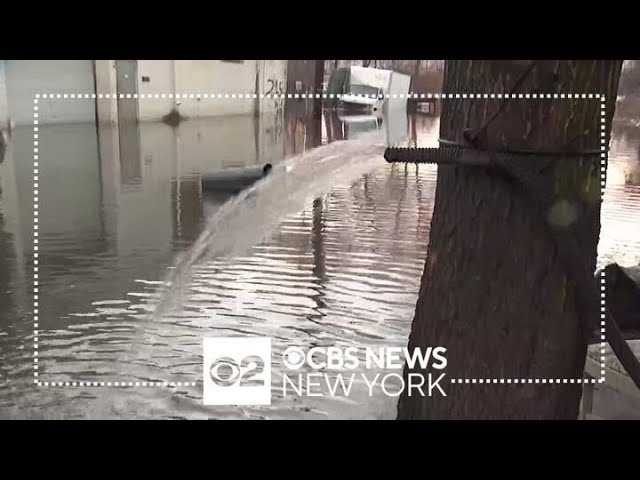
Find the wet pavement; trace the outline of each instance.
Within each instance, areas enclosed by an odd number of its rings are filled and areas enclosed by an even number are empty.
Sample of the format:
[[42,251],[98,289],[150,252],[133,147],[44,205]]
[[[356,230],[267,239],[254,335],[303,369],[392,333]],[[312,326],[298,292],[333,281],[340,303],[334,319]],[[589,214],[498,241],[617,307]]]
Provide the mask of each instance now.
[[[188,121],[175,128],[160,123],[144,124],[123,136],[110,127],[97,130],[94,125],[61,125],[40,127],[39,216],[39,377],[41,381],[143,382],[162,381],[180,383],[179,387],[33,387],[33,157],[32,129],[18,128],[9,142],[0,169],[0,418],[394,418],[396,399],[383,395],[369,397],[363,388],[350,397],[286,398],[275,391],[272,407],[206,407],[201,404],[202,338],[208,335],[265,335],[273,338],[276,353],[295,345],[405,346],[426,253],[436,177],[436,168],[381,164],[377,171],[310,201],[302,211],[284,219],[274,235],[244,256],[198,265],[183,311],[170,321],[152,321],[149,315],[158,285],[177,256],[196,240],[206,219],[227,199],[203,194],[200,174],[213,169],[279,162],[325,143],[379,128],[393,141],[404,139],[417,146],[436,146],[439,126],[437,116],[401,116],[390,122],[370,118],[324,118],[269,116],[258,118],[240,116]],[[619,121],[614,127],[599,254],[599,265],[613,261],[629,265],[640,263],[640,131]],[[277,363],[273,371],[275,385],[279,382]]]

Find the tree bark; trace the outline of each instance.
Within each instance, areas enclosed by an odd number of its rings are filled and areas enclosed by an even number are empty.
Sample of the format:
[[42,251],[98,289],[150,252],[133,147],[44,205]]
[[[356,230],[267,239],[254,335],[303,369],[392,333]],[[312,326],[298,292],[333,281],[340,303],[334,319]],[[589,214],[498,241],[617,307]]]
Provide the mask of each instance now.
[[[588,338],[586,322],[577,314],[573,288],[542,218],[537,218],[520,188],[486,171],[467,167],[439,166],[436,195],[427,256],[409,340],[409,348],[433,346],[447,347],[446,396],[408,396],[406,389],[398,404],[398,419],[577,419],[582,386],[574,380],[582,379]],[[600,149],[600,99],[532,99],[512,99],[487,129],[487,139],[495,149],[557,150],[569,144],[577,150]],[[549,170],[535,178],[547,188],[557,205],[583,205],[576,221],[579,231],[577,252],[591,275],[595,271],[600,223],[600,157],[561,157]],[[515,93],[596,93],[606,95],[606,141],[609,137],[622,61],[538,61]],[[448,61],[445,66],[444,93],[509,93],[517,80],[531,64],[527,61]],[[440,131],[441,138],[464,144],[463,130],[480,128],[496,110],[502,99],[457,99],[443,100]],[[452,379],[482,379],[484,383],[454,384]],[[561,379],[561,383],[542,383],[542,379]],[[505,383],[493,383],[494,379],[504,379]],[[596,326],[599,319],[590,319]]]
[[322,118],[322,105],[323,105],[321,96],[324,92],[323,84],[324,80],[324,68],[325,60],[315,60],[315,79],[314,92],[315,96],[313,102],[313,117],[318,120]]

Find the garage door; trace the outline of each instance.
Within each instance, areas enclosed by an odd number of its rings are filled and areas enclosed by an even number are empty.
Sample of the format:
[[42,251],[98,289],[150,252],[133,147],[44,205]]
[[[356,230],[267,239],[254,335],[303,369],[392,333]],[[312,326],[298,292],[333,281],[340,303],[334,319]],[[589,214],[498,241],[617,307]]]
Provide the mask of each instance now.
[[[17,125],[31,125],[33,121],[33,98],[36,93],[45,93],[76,94],[95,93],[94,69],[92,60],[7,60],[5,64],[6,84],[9,118]],[[95,100],[89,99],[64,99],[56,100],[44,99],[39,101],[39,120],[40,124],[57,123],[76,123],[95,122]]]

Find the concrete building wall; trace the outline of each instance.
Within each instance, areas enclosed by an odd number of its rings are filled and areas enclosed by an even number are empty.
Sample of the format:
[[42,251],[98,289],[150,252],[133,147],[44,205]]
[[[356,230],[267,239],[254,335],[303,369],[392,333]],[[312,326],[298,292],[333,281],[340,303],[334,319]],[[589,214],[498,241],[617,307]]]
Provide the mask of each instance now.
[[[276,113],[284,109],[285,99],[272,96],[287,93],[287,60],[239,60],[235,61],[205,60],[138,60],[136,82],[138,93],[145,96],[137,101],[137,116],[140,121],[158,121],[175,108],[183,115],[189,118],[195,118],[262,113]],[[89,93],[118,94],[117,67],[116,60],[25,61],[5,61],[0,71],[0,127],[5,116],[18,125],[31,125],[33,120],[33,96],[37,93],[84,94]],[[39,103],[39,120],[40,124],[59,123],[94,123],[97,115],[100,124],[113,124],[118,122],[118,102],[115,98],[79,99],[42,99]],[[258,94],[265,98],[196,98],[194,94],[220,94]],[[183,94],[193,94],[195,98],[182,98]],[[3,89],[6,83],[6,96],[3,104]],[[175,94],[182,96],[176,100]]]
[[[107,93],[111,94],[116,93],[116,66],[114,60],[95,60],[96,93],[103,94]],[[117,102],[117,98],[98,98],[96,101],[97,116],[101,124],[116,124],[118,119]]]
[[[5,64],[6,85],[9,116],[11,121],[17,125],[33,125],[33,99],[36,93],[85,94],[95,93],[94,61],[90,60],[7,60]],[[95,122],[95,101],[83,99],[44,99],[39,102],[39,123],[43,124]]]
[[255,102],[251,99],[225,99],[185,98],[173,99],[169,95],[228,93],[252,93],[256,91],[256,60],[246,60],[231,62],[216,60],[139,60],[138,64],[138,93],[148,95],[165,94],[167,98],[140,98],[139,103],[139,120],[144,121],[158,121],[175,107],[183,115],[190,118],[197,118],[214,116],[252,114],[255,110]]
[[287,93],[287,60],[258,60],[259,82],[259,94],[272,95],[272,97],[265,97],[260,100],[260,113],[271,113],[279,111],[284,108],[285,99],[281,97],[273,97],[273,95],[281,95]]
[[138,104],[138,117],[140,121],[156,121],[160,119],[171,111],[175,104],[174,98],[164,97],[147,99],[146,95],[159,94],[160,95],[165,94],[166,95],[175,93],[175,66],[173,60],[138,60],[138,93],[145,95],[145,98],[140,98]]
[[[285,99],[263,98],[265,99],[242,98],[214,99],[201,97],[199,100],[195,95],[228,94],[265,94],[286,93],[287,60],[244,60],[232,61],[210,60],[140,60],[138,64],[138,90],[140,94],[166,94],[167,98],[144,98],[139,100],[139,117],[141,121],[159,120],[175,107],[183,115],[189,118],[198,118],[228,115],[240,115],[253,114],[258,107],[263,112],[274,112],[283,108]],[[177,99],[169,98],[169,94],[182,96]],[[183,98],[185,94],[194,94],[194,98]]]
[[[243,94],[256,92],[256,60],[241,60],[237,63],[217,60],[199,60],[195,61],[181,60],[175,62],[176,68],[176,94],[210,94],[214,93]],[[180,102],[179,110],[181,114],[191,118],[225,115],[244,115],[253,113],[255,109],[255,103],[253,99],[200,99],[182,98]]]
[[8,121],[9,117],[7,100],[5,66],[6,60],[0,60],[0,131],[6,130],[8,127]]
[[269,163],[274,164],[279,162],[285,157],[285,135],[284,114],[271,112],[262,114],[259,118],[258,139],[259,156],[261,164]]
[[287,93],[287,67],[288,61],[284,60],[258,60],[259,94],[264,94],[259,103],[259,117],[258,142],[262,163],[275,163],[284,156],[284,114],[285,98],[280,95]]

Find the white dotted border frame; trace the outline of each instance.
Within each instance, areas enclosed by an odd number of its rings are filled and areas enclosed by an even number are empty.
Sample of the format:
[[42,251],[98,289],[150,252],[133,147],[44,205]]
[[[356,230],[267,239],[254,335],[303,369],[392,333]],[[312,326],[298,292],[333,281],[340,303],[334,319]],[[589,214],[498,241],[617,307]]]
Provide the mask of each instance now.
[[[193,94],[120,94],[100,93],[84,94],[64,93],[48,94],[35,94],[33,101],[33,259],[33,372],[34,385],[42,387],[195,387],[198,382],[181,382],[151,381],[145,382],[91,381],[39,381],[39,256],[38,233],[39,197],[39,99],[107,99],[111,98],[158,99],[174,98],[179,99],[253,99],[262,98],[324,99],[343,98],[347,95],[338,94],[259,94],[253,93],[237,94],[229,93]],[[601,199],[603,199],[606,183],[607,146],[606,141],[606,109],[605,94],[577,94],[565,93],[544,94],[540,93],[526,94],[488,94],[458,93],[454,94],[438,93],[410,93],[408,94],[390,94],[385,98],[398,99],[451,99],[456,98],[511,99],[600,99],[601,103]],[[605,362],[606,340],[605,329],[606,307],[606,279],[602,271],[600,282],[601,300],[600,326],[601,334],[601,375],[600,379],[590,378],[567,379],[471,378],[456,378],[449,380],[453,384],[556,384],[605,383]],[[355,97],[377,98],[377,95],[348,95],[348,97]]]
[[[211,93],[167,94],[162,93],[148,94],[121,94],[99,93],[85,94],[64,93],[48,94],[36,94],[34,98],[35,103],[40,99],[115,99],[119,98],[136,99],[202,99],[247,99],[268,98],[282,99],[286,98],[295,99],[334,98],[338,99],[348,97],[379,98],[374,94],[315,94],[311,93],[301,94],[283,93],[279,94],[233,93]],[[526,94],[522,93],[516,94],[507,94],[497,93],[488,94],[458,93],[454,94],[440,93],[410,93],[406,94],[389,94],[383,98],[402,99],[440,99],[466,98],[503,99],[596,99],[601,99],[604,104],[605,96],[600,94],[577,94],[565,93],[546,94],[540,93]]]

